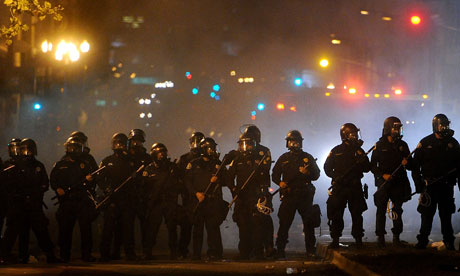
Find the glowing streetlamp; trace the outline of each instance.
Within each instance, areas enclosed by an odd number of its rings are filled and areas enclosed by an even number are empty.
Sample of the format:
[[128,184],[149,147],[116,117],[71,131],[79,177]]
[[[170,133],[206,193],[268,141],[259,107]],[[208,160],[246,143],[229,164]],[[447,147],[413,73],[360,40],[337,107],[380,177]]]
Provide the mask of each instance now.
[[329,61],[326,59],[321,59],[319,63],[321,67],[325,68],[329,65]]

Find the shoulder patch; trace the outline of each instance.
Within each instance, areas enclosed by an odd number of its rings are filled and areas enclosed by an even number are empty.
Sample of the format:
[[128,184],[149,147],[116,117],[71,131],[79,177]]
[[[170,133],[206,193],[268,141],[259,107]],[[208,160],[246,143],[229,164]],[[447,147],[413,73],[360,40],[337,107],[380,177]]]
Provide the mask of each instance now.
[[189,162],[186,168],[188,170],[190,170],[192,168],[192,164],[190,163]]
[[303,159],[304,163],[308,163],[309,161],[309,159],[307,158],[305,158]]
[[234,161],[233,159],[229,165],[231,168],[233,166],[234,162]]
[[262,151],[260,151],[259,154],[260,156],[264,156],[264,152]]
[[399,148],[400,151],[404,151],[404,147],[401,145]]
[[148,177],[148,172],[144,170],[142,174],[142,176],[146,177],[147,175]]
[[41,170],[41,167],[37,166],[39,167],[36,167],[35,171],[38,172],[42,171]]
[[448,146],[449,148],[453,148],[453,144],[452,143],[448,143]]
[[220,165],[219,167],[219,164],[216,164],[215,168],[216,166],[216,169],[219,169]]
[[83,169],[85,168],[85,164],[84,163],[80,163],[80,168]]

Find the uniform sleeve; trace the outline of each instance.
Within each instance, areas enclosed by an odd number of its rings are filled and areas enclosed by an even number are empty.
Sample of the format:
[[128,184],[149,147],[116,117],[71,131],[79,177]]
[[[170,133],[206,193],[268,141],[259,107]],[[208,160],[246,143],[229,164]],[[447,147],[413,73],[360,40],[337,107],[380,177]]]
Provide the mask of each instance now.
[[376,144],[376,148],[372,151],[371,158],[371,171],[374,175],[377,178],[381,178],[383,175],[383,173],[380,168],[379,165],[380,156],[379,155],[380,151],[377,149],[378,145],[379,144]]
[[[272,162],[270,150],[267,149],[264,153],[264,155],[265,157],[260,166],[259,171],[266,172],[268,172],[269,174],[271,167],[271,160]],[[264,156],[260,156],[261,158]]]
[[418,193],[422,192],[423,186],[423,182],[421,172],[421,161],[423,154],[422,143],[420,142],[417,146],[416,151],[415,149],[414,157],[412,160],[412,179],[413,179],[416,190]]
[[50,178],[50,185],[53,190],[56,190],[59,186],[59,168],[57,168],[57,163],[55,163],[52,170],[51,169]]
[[282,173],[282,168],[283,156],[281,156],[276,162],[273,168],[272,173],[272,180],[275,184],[279,185],[281,181]]
[[226,170],[225,174],[225,178],[226,186],[230,188],[231,190],[235,188],[235,184],[236,168],[236,156],[235,156],[230,164],[228,170]]
[[320,178],[320,170],[314,158],[310,155],[309,157],[310,161],[310,166],[309,164],[308,172],[307,176],[309,181],[314,181]]
[[335,179],[337,176],[335,172],[335,162],[334,155],[333,151],[331,151],[328,156],[325,162],[324,166],[324,170],[327,176],[333,179]]
[[90,167],[90,172],[93,172],[98,169],[98,166],[96,161],[92,155],[89,155],[88,162],[90,163],[88,164]]
[[104,195],[105,194],[107,193],[110,186],[108,182],[108,175],[107,170],[108,172],[107,166],[108,162],[104,159],[100,164],[99,167],[101,168],[105,166],[106,166],[106,169],[102,170],[98,175],[96,183],[98,188],[103,191]]
[[359,158],[363,157],[361,158],[363,159],[358,160],[359,164],[359,167],[362,172],[365,173],[369,172],[371,169],[371,164],[368,157],[362,148],[361,148],[358,150],[362,152],[362,156],[358,157]]
[[40,164],[41,167],[40,186],[42,193],[44,193],[49,190],[49,182],[48,173],[47,175],[46,169],[43,164]]

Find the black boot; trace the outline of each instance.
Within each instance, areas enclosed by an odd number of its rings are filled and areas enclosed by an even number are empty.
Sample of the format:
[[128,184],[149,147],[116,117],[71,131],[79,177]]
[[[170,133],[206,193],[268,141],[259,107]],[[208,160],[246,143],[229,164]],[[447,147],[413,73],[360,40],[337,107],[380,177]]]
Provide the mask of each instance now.
[[338,249],[340,247],[339,242],[339,238],[333,238],[332,242],[328,245],[328,249]]
[[360,237],[356,238],[355,239],[355,245],[357,249],[361,249],[363,247],[362,238]]
[[[385,241],[385,236],[383,235],[379,236],[378,235],[378,240],[377,244],[379,248],[384,248],[386,246]],[[394,238],[393,241],[394,243]]]

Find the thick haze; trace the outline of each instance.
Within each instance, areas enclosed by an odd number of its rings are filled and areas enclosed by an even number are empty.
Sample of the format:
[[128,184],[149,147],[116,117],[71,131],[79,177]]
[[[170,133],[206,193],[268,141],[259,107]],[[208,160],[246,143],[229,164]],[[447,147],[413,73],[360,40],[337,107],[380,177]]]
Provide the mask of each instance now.
[[[111,153],[110,138],[116,132],[128,133],[131,128],[142,128],[147,134],[146,148],[156,141],[166,144],[172,161],[188,150],[188,139],[193,131],[201,131],[215,139],[223,155],[236,147],[241,125],[250,123],[258,126],[262,133],[262,144],[270,148],[274,161],[286,151],[284,137],[290,129],[299,129],[304,136],[303,149],[317,158],[321,171],[330,150],[340,142],[339,129],[342,124],[352,122],[360,128],[366,152],[380,137],[384,119],[389,116],[398,116],[404,124],[404,139],[412,150],[423,137],[431,133],[431,118],[438,113],[445,113],[452,121],[452,129],[460,131],[458,91],[448,90],[457,86],[459,69],[446,70],[452,64],[449,54],[459,48],[458,40],[438,40],[443,37],[458,36],[458,31],[448,31],[442,26],[450,26],[450,5],[460,10],[455,4],[438,4],[422,1],[433,19],[426,32],[414,37],[403,26],[404,11],[416,1],[331,1],[168,1],[84,1],[68,2],[72,9],[66,8],[67,18],[52,34],[56,37],[75,28],[93,44],[91,51],[79,64],[65,67],[52,64],[53,76],[49,87],[40,91],[39,96],[23,97],[18,117],[0,137],[5,145],[11,137],[31,137],[38,142],[38,159],[45,163],[49,173],[53,165],[64,153],[63,142],[73,130],[81,130],[88,135],[91,152],[98,162]],[[420,225],[420,215],[416,212],[417,197],[403,205],[404,240],[414,241]],[[375,191],[373,175],[369,172],[362,180],[369,185],[368,210],[363,214],[366,239],[375,240],[375,209],[372,195]],[[325,204],[330,180],[322,170],[320,179],[314,183],[317,189],[314,202],[320,205],[323,213],[321,235],[329,235]],[[230,212],[222,227],[224,248],[237,248],[238,232]],[[290,234],[288,249],[304,249],[300,216],[296,216]],[[174,81],[174,88],[158,89],[151,85],[133,84],[132,73],[138,78],[153,78],[155,82]],[[439,218],[435,217],[431,238],[440,239]],[[209,96],[214,84],[220,84],[219,102]],[[275,235],[278,228],[277,213],[280,201],[276,196],[274,206]],[[326,87],[331,81],[337,86],[330,97],[325,97]],[[319,68],[318,61],[323,57],[330,59],[330,68]],[[344,236],[350,236],[351,220],[347,211]],[[460,232],[459,214],[453,214],[454,232]],[[241,84],[236,80],[241,77],[254,77],[254,83]],[[357,95],[350,95],[341,87],[357,87]],[[44,105],[41,110],[32,110],[31,105],[38,100]],[[404,90],[399,99],[391,91],[397,86]],[[151,98],[151,105],[139,105],[140,98]],[[297,77],[304,79],[301,87],[296,87],[292,81]],[[342,39],[342,45],[331,45],[331,38]],[[388,24],[379,18],[385,15],[394,17]],[[276,110],[276,103],[284,103],[285,111]],[[139,118],[139,114],[151,112],[152,118]],[[371,15],[363,17],[359,10],[369,10]],[[266,104],[263,111],[256,110],[259,102]],[[158,238],[160,247],[166,247],[165,239]],[[192,80],[185,79],[185,72],[192,72]],[[140,23],[137,29],[127,16]],[[251,111],[257,111],[256,120],[251,120]],[[7,154],[5,146],[0,153],[5,160]],[[391,224],[387,218],[387,232],[391,234]],[[197,95],[191,94],[194,87],[200,88]],[[382,98],[385,93],[392,94],[390,99]],[[380,93],[380,98],[373,98],[374,93]],[[236,70],[236,76],[229,75],[232,70]],[[228,201],[230,194],[225,190],[225,196]],[[370,98],[365,98],[364,93],[370,93]],[[430,97],[423,101],[422,94]],[[289,111],[293,105],[297,112]]]

